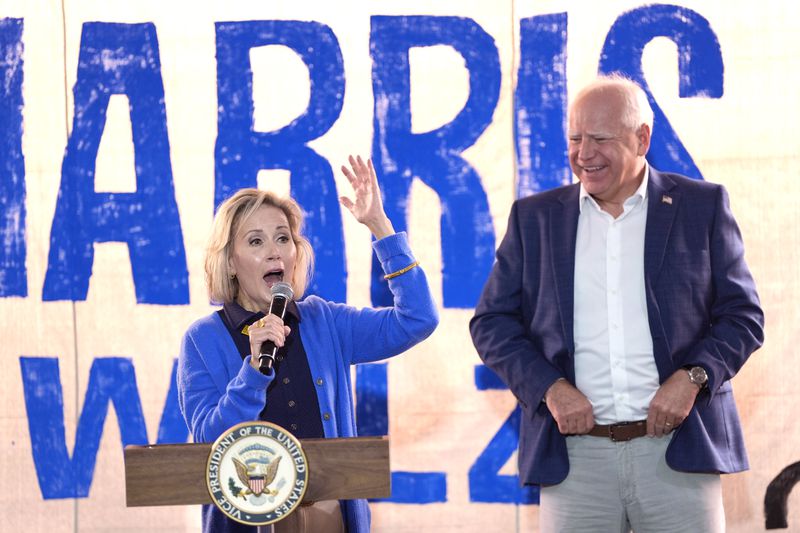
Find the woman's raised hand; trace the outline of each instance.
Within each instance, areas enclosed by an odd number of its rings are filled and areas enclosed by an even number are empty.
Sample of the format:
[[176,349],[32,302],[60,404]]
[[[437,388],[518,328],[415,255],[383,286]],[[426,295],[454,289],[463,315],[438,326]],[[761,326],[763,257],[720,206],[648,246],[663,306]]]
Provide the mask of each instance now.
[[353,188],[355,196],[354,201],[345,196],[340,196],[340,203],[349,210],[358,221],[368,227],[377,240],[395,233],[394,229],[384,210],[380,191],[377,181],[377,177],[370,158],[365,163],[360,156],[350,156],[349,158],[350,168],[344,165],[340,168]]

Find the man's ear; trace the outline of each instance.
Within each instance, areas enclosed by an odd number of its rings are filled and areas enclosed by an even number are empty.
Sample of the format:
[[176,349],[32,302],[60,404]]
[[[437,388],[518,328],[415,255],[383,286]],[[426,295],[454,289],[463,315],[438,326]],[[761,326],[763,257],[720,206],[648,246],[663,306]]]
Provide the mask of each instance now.
[[642,124],[639,128],[636,135],[639,142],[637,153],[636,155],[645,156],[649,150],[651,139],[651,134],[650,127],[646,124]]

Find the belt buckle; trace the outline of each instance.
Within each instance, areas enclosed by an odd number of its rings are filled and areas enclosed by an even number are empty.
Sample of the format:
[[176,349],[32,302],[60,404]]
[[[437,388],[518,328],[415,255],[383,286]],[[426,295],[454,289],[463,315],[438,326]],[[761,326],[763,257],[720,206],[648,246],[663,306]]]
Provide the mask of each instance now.
[[631,439],[629,438],[622,438],[624,437],[617,438],[615,434],[615,429],[630,425],[632,422],[620,422],[622,423],[613,424],[609,426],[609,437],[612,442],[625,442]]

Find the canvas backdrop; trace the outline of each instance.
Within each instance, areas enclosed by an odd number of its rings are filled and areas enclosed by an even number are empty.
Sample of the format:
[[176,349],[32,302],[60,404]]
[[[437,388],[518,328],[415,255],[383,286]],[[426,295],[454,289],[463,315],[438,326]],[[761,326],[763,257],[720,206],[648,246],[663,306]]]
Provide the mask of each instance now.
[[[729,532],[765,531],[765,497],[770,481],[800,458],[798,333],[798,180],[800,111],[797,95],[800,49],[798,4],[779,0],[669,3],[545,1],[165,1],[0,0],[0,443],[0,531],[198,531],[199,507],[125,508],[122,449],[127,444],[185,442],[189,436],[177,409],[173,373],[181,336],[190,322],[212,311],[203,282],[203,252],[216,204],[240,186],[256,186],[295,196],[303,206],[318,260],[312,292],[357,306],[387,305],[387,291],[374,268],[369,235],[335,200],[350,189],[338,169],[351,153],[374,157],[389,214],[398,229],[404,229],[429,278],[442,321],[431,338],[389,362],[354,369],[360,433],[391,435],[393,499],[372,504],[374,532],[500,532],[537,531],[538,492],[517,487],[515,452],[520,413],[511,394],[481,365],[466,328],[515,198],[572,181],[566,162],[565,115],[570,96],[599,72],[622,71],[645,84],[657,109],[651,161],[655,167],[726,185],[766,314],[766,342],[733,381],[751,462],[751,471],[723,478]],[[800,531],[800,495],[788,496],[788,527]],[[797,478],[796,473],[782,487],[784,498]]]

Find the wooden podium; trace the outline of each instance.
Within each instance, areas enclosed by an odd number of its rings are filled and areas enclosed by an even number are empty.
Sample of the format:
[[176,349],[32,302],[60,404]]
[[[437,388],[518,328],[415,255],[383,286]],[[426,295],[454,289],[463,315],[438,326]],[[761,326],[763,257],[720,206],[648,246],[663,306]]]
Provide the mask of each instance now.
[[[391,492],[390,483],[389,442],[387,437],[358,437],[354,438],[320,439],[305,439],[300,441],[307,460],[309,478],[304,500],[312,501],[390,497]],[[213,443],[163,445],[127,446],[124,451],[126,494],[126,503],[128,507],[148,506],[211,504],[212,500],[206,485],[206,466]]]

